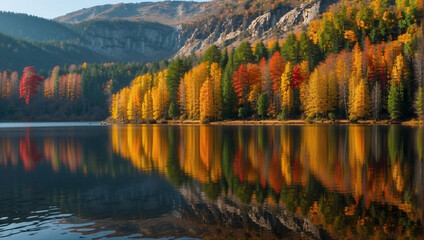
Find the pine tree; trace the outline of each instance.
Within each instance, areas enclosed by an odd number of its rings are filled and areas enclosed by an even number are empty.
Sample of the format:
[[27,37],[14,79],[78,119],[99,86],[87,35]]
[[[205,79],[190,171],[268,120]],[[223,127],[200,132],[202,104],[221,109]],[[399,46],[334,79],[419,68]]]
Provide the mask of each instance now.
[[299,43],[296,38],[296,34],[292,33],[287,36],[286,40],[282,45],[281,50],[281,54],[284,59],[291,62],[294,65],[298,64],[300,62],[299,57]]
[[403,84],[401,81],[398,85],[393,79],[390,86],[390,88],[388,98],[388,111],[392,119],[398,119],[402,117],[402,112],[403,92]]
[[231,56],[230,54],[229,59],[224,71],[222,83],[222,112],[223,110],[222,116],[226,119],[234,117],[234,112],[236,104],[236,96],[234,91],[233,82],[233,73],[232,54]]
[[168,72],[166,81],[167,87],[170,103],[174,104],[173,105],[172,111],[168,109],[168,113],[171,118],[175,118],[178,114],[177,95],[177,89],[179,85],[180,81],[180,79],[184,77],[184,74],[187,70],[185,65],[184,67],[184,62],[179,58],[178,58],[172,62],[169,66],[168,68]]
[[260,62],[262,58],[268,59],[268,51],[263,42],[261,41],[255,45],[255,50],[254,54],[256,59],[257,64],[258,63]]
[[417,96],[415,102],[415,107],[417,116],[421,119],[423,119],[423,112],[424,108],[423,103],[423,91],[422,87],[420,87],[417,92]]
[[243,42],[242,42],[236,50],[234,54],[233,59],[234,68],[237,69],[238,69],[241,64],[253,63],[255,60],[255,58],[253,54],[251,44],[247,41]]
[[258,115],[264,118],[267,116],[267,113],[269,105],[269,101],[268,94],[264,92],[265,93],[261,93],[258,100],[258,105],[257,109],[258,111]]
[[221,53],[216,45],[211,45],[206,51],[202,58],[202,62],[207,62],[210,64],[214,63],[214,62],[219,64],[221,60]]

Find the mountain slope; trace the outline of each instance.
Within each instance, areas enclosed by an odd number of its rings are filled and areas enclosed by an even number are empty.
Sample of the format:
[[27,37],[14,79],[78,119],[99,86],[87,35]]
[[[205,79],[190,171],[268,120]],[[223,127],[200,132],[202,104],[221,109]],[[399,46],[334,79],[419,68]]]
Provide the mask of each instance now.
[[92,7],[67,14],[67,15],[56,18],[55,20],[62,23],[78,23],[90,20],[97,19],[107,20],[108,19],[139,20],[150,21],[170,25],[176,25],[207,17],[215,13],[214,8],[215,4],[211,2],[198,2],[176,1],[166,1],[162,2],[146,2],[131,4],[112,4]]
[[51,41],[69,41],[76,42],[79,36],[74,32],[68,28],[64,25],[53,21],[42,18],[31,16],[24,14],[20,14],[8,12],[0,12],[0,32],[11,36],[18,39],[28,40],[40,42]]
[[178,50],[180,45],[178,39],[178,35],[176,31],[173,27],[168,26],[157,23],[119,20],[106,21],[100,20],[94,20],[73,25],[71,28],[76,32],[82,36],[81,45],[101,54],[112,57],[117,61],[150,61],[166,59],[173,56]]
[[17,40],[9,36],[0,33],[0,65],[1,69],[16,70],[21,70],[26,66],[34,66],[38,69],[50,69],[54,66],[68,64],[79,64],[85,62],[100,62],[109,61],[109,58],[93,52],[86,48],[69,44],[49,44],[33,43],[22,40]]

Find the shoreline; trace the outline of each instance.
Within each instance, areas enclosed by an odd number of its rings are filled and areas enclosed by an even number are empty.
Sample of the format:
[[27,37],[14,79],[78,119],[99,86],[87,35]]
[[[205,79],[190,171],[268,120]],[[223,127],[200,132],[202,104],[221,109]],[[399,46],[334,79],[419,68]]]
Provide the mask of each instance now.
[[377,121],[371,120],[363,120],[355,122],[352,122],[348,120],[317,120],[313,121],[297,120],[289,120],[285,121],[273,120],[228,120],[208,122],[203,122],[199,120],[164,120],[156,122],[152,122],[148,123],[144,122],[123,122],[111,121],[108,119],[99,123],[104,125],[123,124],[135,124],[158,125],[202,125],[225,126],[273,126],[296,125],[362,125],[393,125],[416,126],[422,126],[423,124],[422,120],[412,119],[404,121],[381,120]]

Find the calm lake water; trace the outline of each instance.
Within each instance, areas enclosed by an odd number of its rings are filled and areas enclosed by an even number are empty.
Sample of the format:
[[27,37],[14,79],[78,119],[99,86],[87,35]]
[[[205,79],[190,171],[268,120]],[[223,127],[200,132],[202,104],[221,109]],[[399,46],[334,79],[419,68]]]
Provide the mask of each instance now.
[[14,124],[0,123],[0,238],[15,239],[157,239],[332,239],[384,239],[388,238],[423,239],[424,190],[423,129],[419,127],[343,125],[329,126],[311,125],[299,126],[163,126],[122,125],[102,126],[94,123],[28,124]]

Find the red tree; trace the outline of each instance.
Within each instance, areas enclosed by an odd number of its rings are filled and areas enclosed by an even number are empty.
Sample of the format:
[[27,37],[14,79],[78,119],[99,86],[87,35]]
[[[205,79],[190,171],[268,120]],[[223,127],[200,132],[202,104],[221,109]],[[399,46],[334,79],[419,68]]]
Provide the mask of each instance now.
[[273,83],[273,87],[274,94],[280,88],[281,76],[283,72],[284,68],[284,61],[281,55],[277,50],[272,57],[271,57],[269,65],[270,65],[270,76],[271,80]]
[[20,98],[24,98],[27,105],[28,104],[29,104],[31,97],[35,95],[38,91],[38,87],[39,87],[41,82],[45,79],[36,73],[35,68],[31,66],[32,67],[25,67],[23,71],[23,75],[20,81]]
[[292,77],[292,87],[297,87],[303,82],[303,78],[301,73],[299,65],[296,65],[293,70]]
[[245,105],[247,101],[247,97],[249,92],[249,76],[248,74],[246,65],[242,64],[243,65],[240,65],[239,69],[234,72],[233,79],[233,84],[235,92],[239,100],[239,103],[243,103]]

